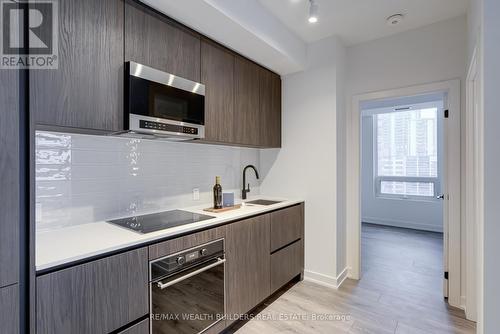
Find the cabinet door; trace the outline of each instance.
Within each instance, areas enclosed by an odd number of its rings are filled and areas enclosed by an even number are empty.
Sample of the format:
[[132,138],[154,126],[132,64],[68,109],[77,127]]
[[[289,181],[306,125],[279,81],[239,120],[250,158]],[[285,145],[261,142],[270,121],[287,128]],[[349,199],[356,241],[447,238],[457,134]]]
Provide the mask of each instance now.
[[148,253],[147,248],[142,248],[73,267],[38,277],[36,283],[36,316],[37,334],[60,334],[109,333],[132,322],[149,313],[148,288]]
[[234,78],[235,82],[235,98],[234,125],[235,143],[243,145],[256,146],[260,146],[260,121],[261,123],[260,112],[259,95],[260,67],[248,60],[236,55],[235,62]]
[[37,124],[109,131],[118,131],[123,129],[123,77],[124,73],[123,42],[123,8],[124,4],[122,0],[66,0],[58,2],[59,13],[58,20],[58,69],[50,70],[30,70],[31,101],[31,112]]
[[226,233],[226,225],[198,232],[184,236],[172,239],[149,246],[149,259],[153,260],[188,249],[213,241],[224,238]]
[[19,333],[19,297],[18,286],[19,285],[15,284],[4,288],[0,288],[0,332],[3,333],[15,334]]
[[302,204],[276,211],[271,213],[271,250],[272,252],[282,247],[299,239],[303,238],[304,224],[304,217],[303,204]]
[[118,334],[150,334],[149,323],[150,323],[149,319],[144,319],[138,323],[124,330],[119,332]]
[[228,224],[226,232],[226,254],[227,258],[226,275],[227,299],[226,305],[228,314],[243,314],[249,311],[270,295],[270,238],[269,215],[263,215],[248,219],[236,223]]
[[0,211],[0,287],[9,285],[18,282],[19,263],[19,110],[18,106],[19,102],[19,96],[18,92],[19,86],[18,75],[18,71],[12,70],[0,70],[0,104],[1,108],[0,117],[0,197],[2,200],[2,207]]
[[234,119],[234,55],[228,51],[208,41],[203,40],[201,46],[201,77],[202,83],[206,85],[205,106],[205,140],[213,142],[231,143],[234,142],[234,130],[232,126]]
[[268,148],[276,148],[281,147],[281,80],[280,76],[266,69],[261,68],[260,75],[260,125],[260,146]]
[[302,274],[304,266],[304,259],[303,240],[299,240],[294,243],[276,252],[271,255],[271,293],[273,293],[279,289],[295,277]]
[[200,39],[198,35],[182,27],[169,19],[151,11],[139,4],[129,0],[125,5],[125,61],[133,61],[142,64],[185,78],[198,82],[200,81]]

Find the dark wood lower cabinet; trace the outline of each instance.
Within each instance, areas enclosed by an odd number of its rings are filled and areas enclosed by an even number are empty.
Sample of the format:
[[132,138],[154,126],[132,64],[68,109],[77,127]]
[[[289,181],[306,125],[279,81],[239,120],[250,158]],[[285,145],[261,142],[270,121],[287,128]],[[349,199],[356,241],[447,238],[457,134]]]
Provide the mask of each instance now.
[[131,326],[128,328],[124,330],[119,332],[118,334],[149,334],[150,332],[150,323],[149,318],[143,320],[136,324]]
[[[227,225],[226,236],[226,285],[227,289],[226,304],[227,314],[231,316],[237,314],[244,314],[256,306],[270,295],[270,238],[269,215],[266,214]],[[234,319],[229,319],[228,325],[233,322]]]
[[[150,311],[148,277],[148,261],[224,237],[226,258],[225,273],[225,298],[227,319],[218,323],[205,332],[208,334],[217,334],[254,308],[296,276],[303,274],[304,266],[304,205],[300,204],[272,212],[161,242],[145,247],[39,276],[36,282],[36,318],[37,334],[102,334],[119,331],[123,334],[146,334],[150,332],[149,319],[145,317]],[[17,310],[17,284],[12,288],[0,289],[0,310]],[[14,320],[17,313],[0,313],[0,328],[9,328],[8,333],[17,333],[18,320]],[[274,252],[271,247],[274,241],[280,247]],[[139,319],[145,319],[127,328]],[[291,238],[295,242],[288,243]]]
[[0,332],[2,333],[15,334],[19,333],[19,295],[18,286],[19,285],[16,284],[6,287],[0,289]]
[[221,226],[216,228],[206,230],[198,232],[188,235],[177,238],[172,239],[159,243],[149,246],[149,259],[152,260],[168,255],[175,253],[210,242],[216,240],[224,238],[226,233],[226,226]]
[[278,249],[303,237],[304,221],[304,204],[294,206],[276,211],[271,213],[271,251],[273,252]]
[[294,243],[280,250],[275,253],[271,254],[271,293],[275,292],[295,277],[302,274],[304,266],[303,245],[302,240],[299,240]]
[[148,252],[146,247],[121,254],[102,259],[41,276],[37,278],[37,289],[36,312],[37,334],[84,334],[91,333],[95,334],[112,332],[144,316],[149,313],[148,286]]

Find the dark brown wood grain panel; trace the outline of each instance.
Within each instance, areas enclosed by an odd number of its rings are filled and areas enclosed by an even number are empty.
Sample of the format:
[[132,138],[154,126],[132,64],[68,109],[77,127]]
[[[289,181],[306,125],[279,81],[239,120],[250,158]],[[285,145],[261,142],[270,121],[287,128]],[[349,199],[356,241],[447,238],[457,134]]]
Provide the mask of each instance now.
[[119,332],[118,334],[150,334],[150,328],[149,319],[145,319],[140,322],[124,330]]
[[30,110],[37,124],[87,129],[94,129],[110,131],[118,131],[123,129],[123,87],[124,67],[123,46],[124,4],[122,0],[66,0],[58,2],[59,14],[58,56],[59,68],[54,70],[30,70]]
[[149,313],[148,286],[148,251],[146,247],[113,256],[38,277],[36,290],[37,298],[36,302],[37,334],[60,334],[108,333],[128,324]]
[[271,292],[272,294],[295,277],[302,274],[304,266],[303,248],[303,244],[302,240],[299,240],[294,243],[286,247],[271,255]]
[[10,285],[18,282],[19,270],[19,158],[19,82],[18,71],[14,70],[0,70],[0,104],[1,108],[0,117],[0,197],[2,200],[2,207],[0,214],[0,287]]
[[0,332],[3,333],[15,334],[19,333],[19,296],[18,285],[14,284],[4,288],[0,288]]
[[152,260],[168,255],[179,252],[183,250],[198,246],[208,242],[223,238],[225,237],[226,233],[226,226],[221,226],[216,228],[206,230],[192,234],[177,238],[169,240],[149,246],[149,259]]
[[[266,214],[227,225],[226,238],[226,270],[227,314],[244,314],[256,306],[270,295],[270,236],[269,215]],[[232,322],[228,320],[228,325]]]
[[302,204],[279,210],[271,213],[271,250],[272,252],[294,241],[303,237],[304,221],[304,217],[303,204]]
[[234,116],[234,142],[237,144],[252,146],[260,146],[260,131],[261,117],[259,97],[260,67],[254,63],[240,56],[236,56],[235,60],[234,81],[235,79],[234,103],[235,107]]
[[199,35],[182,27],[173,21],[150,10],[132,1],[127,1],[125,5],[125,61],[133,61],[142,64],[198,82],[200,81],[200,40]]
[[261,68],[260,73],[260,115],[261,119],[260,134],[260,146],[267,148],[277,148],[281,147],[281,80],[280,76],[264,68]]
[[205,140],[211,142],[234,143],[234,130],[232,126],[234,119],[234,55],[225,49],[207,40],[202,40],[201,47],[201,82],[206,85],[205,100]]

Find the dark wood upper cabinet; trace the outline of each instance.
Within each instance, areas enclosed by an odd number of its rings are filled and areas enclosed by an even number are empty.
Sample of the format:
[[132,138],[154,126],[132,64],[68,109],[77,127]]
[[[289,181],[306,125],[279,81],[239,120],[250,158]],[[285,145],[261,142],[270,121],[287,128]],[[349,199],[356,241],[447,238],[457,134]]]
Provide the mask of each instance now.
[[197,34],[186,29],[173,21],[154,12],[132,1],[127,1],[125,5],[125,61],[133,61],[185,78],[198,82],[200,82],[200,39]]
[[236,56],[234,70],[235,89],[234,94],[235,101],[234,102],[235,107],[234,118],[234,143],[242,145],[259,147],[261,142],[260,137],[261,115],[259,98],[260,92],[259,88],[261,67],[250,61],[240,56]]
[[[19,82],[18,71],[12,70],[0,70],[0,104],[1,108],[0,117],[0,197],[2,200],[2,207],[0,214],[0,287],[6,286],[18,282],[19,270],[19,208],[19,101]],[[0,313],[4,311],[0,307]]]
[[234,119],[235,110],[234,105],[234,72],[235,56],[227,50],[207,40],[202,40],[201,45],[201,82],[206,85],[205,108],[205,140],[211,142],[231,143],[234,142],[234,130],[232,126]]
[[260,73],[260,124],[260,146],[267,148],[277,148],[281,147],[281,80],[280,76],[266,69],[261,68]]
[[205,115],[206,135],[205,141],[239,146],[262,147],[281,147],[281,79],[278,75],[262,67],[165,16],[135,1],[129,0],[66,0],[59,3],[58,46],[58,70],[30,70],[30,108],[37,125],[42,128],[58,128],[92,130],[103,132],[113,132],[124,130],[124,65],[126,61],[134,61],[191,80],[204,83],[206,87]]
[[270,234],[269,215],[266,214],[227,225],[226,234],[226,254],[227,264],[226,268],[227,306],[227,314],[243,314],[249,311],[270,295]]
[[30,96],[31,112],[37,124],[109,131],[118,131],[123,129],[123,79],[124,73],[123,48],[124,4],[122,0],[66,0],[58,2],[58,69],[50,70],[30,70]]
[[37,277],[36,285],[36,330],[37,334],[50,334],[65,333],[80,334],[92,333],[96,334],[112,332],[144,316],[149,313],[148,262],[148,248],[143,248],[127,252]]

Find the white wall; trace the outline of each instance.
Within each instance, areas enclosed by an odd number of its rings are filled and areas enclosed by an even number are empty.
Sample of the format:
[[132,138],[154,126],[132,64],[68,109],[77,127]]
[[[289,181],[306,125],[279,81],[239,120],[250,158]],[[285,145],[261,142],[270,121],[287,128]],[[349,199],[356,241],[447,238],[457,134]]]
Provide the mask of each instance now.
[[441,22],[425,27],[350,47],[347,50],[348,67],[347,90],[349,100],[352,95],[387,89],[398,88],[414,85],[465,77],[467,32],[465,16]]
[[375,189],[374,174],[375,176],[374,153],[375,142],[374,133],[374,119],[372,114],[362,116],[361,133],[361,141],[362,149],[361,158],[362,162],[361,179],[362,194],[361,199],[361,218],[363,222],[423,230],[439,232],[443,232],[443,208],[442,201],[434,199],[419,199],[421,200],[383,197],[377,195]]
[[338,86],[337,77],[342,75],[337,68],[342,65],[344,48],[336,38],[329,38],[310,45],[308,49],[308,65],[306,70],[283,77],[283,116],[282,150],[261,150],[261,165],[264,179],[261,184],[262,193],[273,195],[286,195],[306,199],[306,212],[305,240],[306,256],[306,276],[334,285],[337,277],[345,267],[345,260],[340,252],[344,252],[345,246],[339,245],[337,238],[346,232],[337,233],[337,214],[337,199],[344,194],[337,194],[337,112],[341,103],[338,98]]
[[500,326],[499,312],[500,308],[500,267],[499,263],[500,245],[500,179],[499,175],[500,167],[499,131],[500,119],[500,96],[499,92],[500,82],[500,2],[496,0],[483,0],[482,23],[482,60],[484,124],[484,240],[483,248],[484,260],[483,286],[484,290],[483,318],[484,333],[489,334],[498,333]]
[[[88,223],[144,212],[159,211],[211,203],[212,199],[212,189],[216,176],[222,176],[222,186],[224,191],[234,191],[236,199],[241,197],[242,169],[246,164],[254,164],[259,169],[259,153],[257,149],[238,148],[192,143],[179,143],[154,140],[143,140],[104,136],[95,136],[41,132],[36,133],[36,177],[37,231],[60,228],[65,226]],[[259,194],[258,182],[250,172],[247,179],[251,184],[252,189],[250,196]],[[200,188],[200,201],[193,200],[192,188]]]
[[[440,22],[418,29],[402,33],[347,48],[348,75],[346,88],[348,101],[351,101],[353,95],[377,91],[404,87],[458,78],[462,81],[462,108],[459,112],[464,116],[465,104],[465,80],[467,64],[467,21],[465,16]],[[465,177],[464,172],[464,162],[465,142],[462,142],[462,163],[460,167],[462,175],[462,185]],[[465,265],[462,265],[462,295],[465,295]],[[465,260],[465,233],[462,233],[462,259]],[[462,231],[465,231],[464,219],[462,219]],[[462,191],[462,210],[465,197]],[[462,133],[466,133],[462,122]]]

